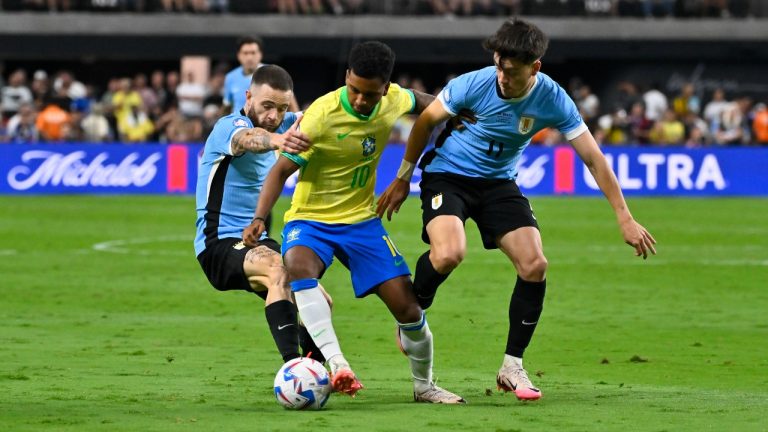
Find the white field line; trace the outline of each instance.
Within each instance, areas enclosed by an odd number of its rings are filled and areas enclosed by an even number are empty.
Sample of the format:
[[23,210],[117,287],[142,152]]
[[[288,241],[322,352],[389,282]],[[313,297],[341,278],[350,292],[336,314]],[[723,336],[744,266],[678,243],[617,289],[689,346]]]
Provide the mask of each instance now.
[[[166,236],[113,240],[97,243],[92,246],[92,250],[104,252],[120,254],[151,255],[165,255],[188,256],[194,255],[194,251],[192,245],[192,238],[188,235],[170,235]],[[161,243],[178,242],[181,241],[189,241],[189,250],[167,249],[150,249],[142,248],[139,246],[150,244]]]

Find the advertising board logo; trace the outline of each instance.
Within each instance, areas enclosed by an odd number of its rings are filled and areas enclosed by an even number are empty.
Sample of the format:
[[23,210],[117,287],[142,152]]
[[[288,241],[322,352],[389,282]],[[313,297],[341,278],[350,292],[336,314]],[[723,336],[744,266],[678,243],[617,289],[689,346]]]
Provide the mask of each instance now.
[[130,153],[117,163],[106,163],[110,155],[106,152],[102,152],[89,160],[85,151],[76,151],[69,153],[64,153],[41,150],[32,150],[24,152],[21,156],[21,164],[14,166],[8,171],[7,180],[10,187],[15,190],[22,191],[37,187],[54,186],[62,186],[72,188],[99,187],[139,187],[146,186],[155,178],[158,169],[156,164],[162,157],[161,152],[154,152],[141,162],[139,153]]

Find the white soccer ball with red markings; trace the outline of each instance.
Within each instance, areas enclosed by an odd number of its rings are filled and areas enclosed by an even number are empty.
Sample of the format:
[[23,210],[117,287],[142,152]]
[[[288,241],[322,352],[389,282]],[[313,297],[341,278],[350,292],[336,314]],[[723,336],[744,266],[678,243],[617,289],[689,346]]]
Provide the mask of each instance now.
[[279,370],[274,381],[274,390],[277,401],[286,408],[300,410],[304,409],[313,410],[319,410],[326,404],[331,392],[331,385],[329,375],[324,366],[319,362],[310,358],[303,357],[288,361]]

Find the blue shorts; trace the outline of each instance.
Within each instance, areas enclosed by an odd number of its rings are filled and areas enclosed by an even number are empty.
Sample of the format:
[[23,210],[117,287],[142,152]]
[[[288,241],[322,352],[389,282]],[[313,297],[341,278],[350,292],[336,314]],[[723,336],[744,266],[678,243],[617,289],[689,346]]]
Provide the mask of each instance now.
[[284,227],[282,252],[283,256],[294,246],[304,246],[315,252],[325,265],[326,269],[332,264],[335,255],[342,264],[350,270],[355,296],[359,298],[367,295],[382,283],[399,276],[410,275],[410,271],[403,257],[389,237],[379,218],[375,218],[356,224],[330,224],[312,221],[296,220],[288,222]]

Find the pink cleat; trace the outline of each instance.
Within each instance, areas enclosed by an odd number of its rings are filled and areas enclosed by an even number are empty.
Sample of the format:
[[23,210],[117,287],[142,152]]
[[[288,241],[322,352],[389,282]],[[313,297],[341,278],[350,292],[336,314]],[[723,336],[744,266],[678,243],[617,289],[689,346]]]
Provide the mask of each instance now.
[[357,378],[352,370],[347,368],[341,368],[332,375],[331,383],[334,391],[346,394],[352,397],[355,397],[356,393],[363,388],[362,384]]
[[533,385],[528,377],[527,372],[521,367],[509,366],[511,367],[503,367],[499,372],[496,379],[498,389],[508,392],[513,391],[519,400],[531,401],[540,399],[542,395],[540,390]]

